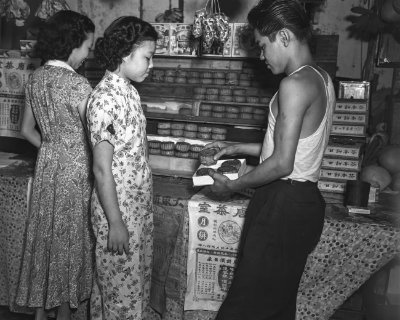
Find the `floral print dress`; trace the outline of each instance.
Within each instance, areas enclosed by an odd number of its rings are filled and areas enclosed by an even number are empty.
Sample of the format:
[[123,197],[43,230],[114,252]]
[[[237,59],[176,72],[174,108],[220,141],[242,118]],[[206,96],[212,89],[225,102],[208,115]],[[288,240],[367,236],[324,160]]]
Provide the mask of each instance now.
[[16,303],[20,306],[54,308],[68,301],[70,308],[78,308],[82,301],[89,299],[92,287],[93,257],[94,241],[90,223],[90,198],[92,191],[90,147],[85,130],[80,118],[78,107],[81,102],[87,99],[92,89],[87,79],[78,74],[65,62],[53,60],[36,70],[26,86],[26,105],[31,107],[41,133],[41,143],[36,163],[30,206],[27,223],[23,256]]
[[141,107],[140,98],[135,88],[126,80],[107,70],[106,74],[94,90],[89,100],[87,115],[88,124],[92,146],[95,147],[99,142],[108,141],[114,148],[112,164],[112,171],[116,186],[119,208],[129,233],[129,254],[117,255],[107,250],[108,230],[108,222],[100,202],[96,187],[93,192],[92,203],[92,223],[96,238],[96,272],[91,301],[91,319],[114,320],[143,319],[143,314],[149,303],[151,276],[153,242],[152,233],[153,229],[152,176],[148,161],[146,130],[146,120]]

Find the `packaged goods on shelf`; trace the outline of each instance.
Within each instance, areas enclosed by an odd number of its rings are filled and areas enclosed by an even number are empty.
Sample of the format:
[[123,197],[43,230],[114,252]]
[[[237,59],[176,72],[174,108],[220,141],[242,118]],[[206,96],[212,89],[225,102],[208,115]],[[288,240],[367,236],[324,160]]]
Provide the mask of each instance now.
[[158,34],[158,38],[156,44],[156,52],[154,52],[158,55],[169,55],[170,53],[170,23],[152,23]]
[[192,24],[183,24],[177,23],[175,24],[170,24],[170,55],[194,56],[196,54],[194,46],[191,40],[192,30]]
[[227,41],[223,43],[219,41],[214,41],[210,48],[202,41],[201,44],[201,54],[205,56],[219,56],[230,57],[232,54],[232,43],[233,25],[231,22],[229,25],[229,35]]
[[247,23],[234,23],[232,43],[233,41],[232,57],[259,57],[259,49],[255,42],[253,31]]
[[369,100],[370,92],[370,83],[366,81],[340,81],[339,86],[338,99],[360,99]]

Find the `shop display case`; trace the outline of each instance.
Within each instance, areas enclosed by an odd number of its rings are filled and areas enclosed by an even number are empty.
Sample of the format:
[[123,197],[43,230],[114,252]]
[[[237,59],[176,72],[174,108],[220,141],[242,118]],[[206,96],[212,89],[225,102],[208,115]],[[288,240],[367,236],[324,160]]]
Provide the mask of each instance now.
[[[200,140],[202,145],[215,141],[242,142],[262,142],[267,122],[268,108],[273,90],[262,84],[262,75],[252,68],[244,68],[244,61],[217,60],[204,57],[194,64],[192,60],[180,61],[165,57],[157,57],[152,74],[142,83],[136,85],[141,97],[148,123],[148,134],[152,136],[152,141],[157,140],[155,136],[160,137],[159,141],[168,137],[173,139],[177,142],[190,142],[194,139]],[[170,151],[161,150],[157,157],[169,157],[188,158],[187,162],[198,159],[197,152],[183,153],[178,150]],[[182,164],[185,160],[176,160],[177,165],[176,169],[170,167],[171,159],[165,159],[161,163],[169,164],[169,171],[171,175],[182,175]],[[195,170],[187,173],[186,177],[191,177]],[[211,60],[214,67],[213,69],[207,67]]]

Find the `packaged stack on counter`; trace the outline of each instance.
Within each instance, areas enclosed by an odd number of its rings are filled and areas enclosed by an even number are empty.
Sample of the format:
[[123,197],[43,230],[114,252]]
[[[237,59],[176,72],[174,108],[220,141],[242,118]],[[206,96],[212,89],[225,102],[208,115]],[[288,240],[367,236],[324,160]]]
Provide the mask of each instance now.
[[347,143],[343,141],[338,142],[330,142],[324,154],[322,162],[318,184],[319,190],[326,192],[330,192],[343,193],[345,189],[346,180],[357,180],[361,167],[362,143]]
[[358,180],[361,169],[368,122],[369,102],[369,94],[370,86],[369,82],[345,81],[341,81],[339,85],[338,97],[334,108],[330,141],[323,157],[318,185],[319,189],[323,192],[345,193],[346,180]]
[[[154,174],[170,175],[186,177],[187,178],[191,178],[194,173],[197,169],[199,165],[199,153],[207,142],[195,138],[177,137],[154,135],[147,134],[147,137],[150,157],[149,158],[150,165],[152,168]],[[171,128],[175,128],[174,124],[178,124],[176,121],[171,123],[168,123],[171,130],[180,130]]]
[[201,124],[186,122],[176,122],[160,121],[157,125],[157,134],[161,136],[165,136],[182,137],[190,139],[198,139],[212,141],[221,141],[226,140],[227,129],[226,128],[214,125]]

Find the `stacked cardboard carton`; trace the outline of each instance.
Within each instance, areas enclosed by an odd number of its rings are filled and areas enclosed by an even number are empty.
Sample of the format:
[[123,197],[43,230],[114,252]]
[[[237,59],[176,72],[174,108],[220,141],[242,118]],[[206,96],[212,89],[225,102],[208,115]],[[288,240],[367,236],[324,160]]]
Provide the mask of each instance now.
[[370,84],[367,82],[343,81],[339,83],[339,91],[333,115],[332,132],[331,130],[330,141],[323,157],[318,185],[319,189],[324,192],[344,193],[347,180],[354,180],[358,179],[361,168],[364,147],[368,122],[369,100],[369,92]]

